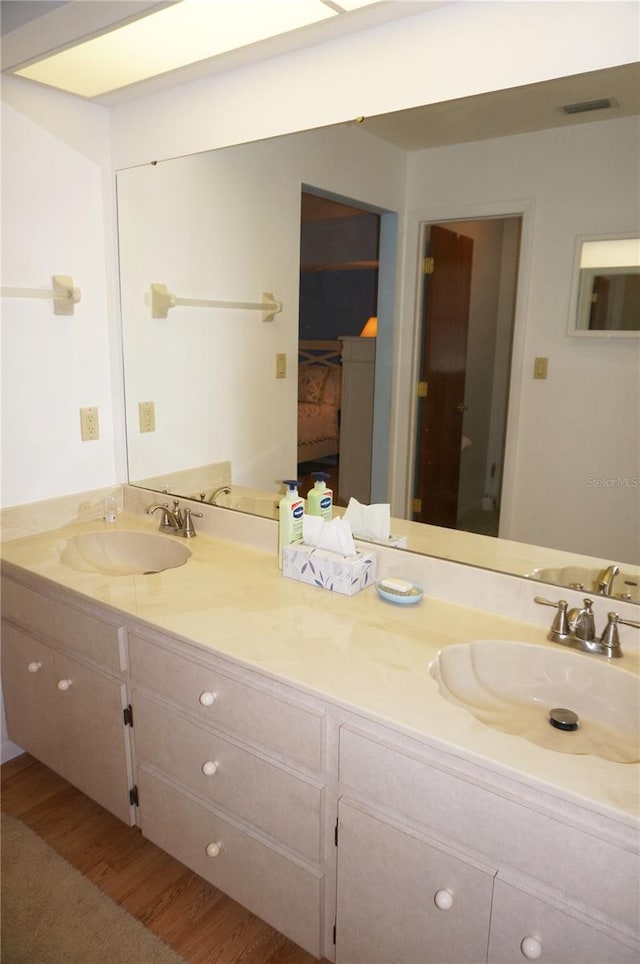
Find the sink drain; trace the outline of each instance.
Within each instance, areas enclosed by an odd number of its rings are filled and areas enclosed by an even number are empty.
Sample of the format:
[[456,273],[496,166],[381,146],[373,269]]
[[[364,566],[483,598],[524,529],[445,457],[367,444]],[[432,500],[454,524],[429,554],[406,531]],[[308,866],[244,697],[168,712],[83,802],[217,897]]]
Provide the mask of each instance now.
[[555,708],[550,710],[549,715],[549,723],[554,727],[564,731],[574,731],[578,729],[579,723],[579,716],[574,712],[565,708]]

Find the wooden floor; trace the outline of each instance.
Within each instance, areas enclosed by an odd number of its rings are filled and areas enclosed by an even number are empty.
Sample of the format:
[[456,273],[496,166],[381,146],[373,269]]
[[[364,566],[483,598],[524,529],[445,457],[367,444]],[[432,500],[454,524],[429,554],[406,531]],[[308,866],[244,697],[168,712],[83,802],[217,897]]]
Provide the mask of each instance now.
[[318,964],[314,958],[144,838],[137,828],[127,826],[30,756],[25,754],[4,764],[0,769],[3,811],[20,819],[97,886],[168,944],[190,964]]

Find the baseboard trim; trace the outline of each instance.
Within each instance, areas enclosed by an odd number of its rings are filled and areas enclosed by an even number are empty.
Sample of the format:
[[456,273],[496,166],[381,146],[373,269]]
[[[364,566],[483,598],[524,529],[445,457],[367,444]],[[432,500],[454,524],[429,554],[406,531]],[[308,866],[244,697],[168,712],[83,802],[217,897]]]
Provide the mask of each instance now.
[[3,740],[0,750],[0,764],[3,764],[25,752],[23,749],[9,740]]

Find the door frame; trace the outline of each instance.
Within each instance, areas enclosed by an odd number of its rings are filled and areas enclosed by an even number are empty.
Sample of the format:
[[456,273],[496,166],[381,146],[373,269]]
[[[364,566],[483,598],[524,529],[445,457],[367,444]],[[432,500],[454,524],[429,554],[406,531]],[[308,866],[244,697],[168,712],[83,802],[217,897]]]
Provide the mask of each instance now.
[[420,376],[423,303],[424,298],[421,265],[427,227],[432,224],[460,221],[472,221],[510,217],[522,217],[522,223],[510,371],[510,382],[508,395],[499,534],[500,538],[510,538],[513,521],[518,448],[518,435],[516,428],[519,423],[521,401],[524,388],[523,381],[527,376],[525,368],[525,351],[534,230],[535,201],[531,199],[521,199],[513,201],[497,201],[490,204],[463,204],[429,209],[428,215],[416,218],[416,232],[418,236],[418,253],[414,283],[414,308],[409,411],[409,436],[407,456],[407,468],[404,492],[404,518],[410,518],[409,511],[412,504],[417,453],[416,448],[419,402],[416,389]]

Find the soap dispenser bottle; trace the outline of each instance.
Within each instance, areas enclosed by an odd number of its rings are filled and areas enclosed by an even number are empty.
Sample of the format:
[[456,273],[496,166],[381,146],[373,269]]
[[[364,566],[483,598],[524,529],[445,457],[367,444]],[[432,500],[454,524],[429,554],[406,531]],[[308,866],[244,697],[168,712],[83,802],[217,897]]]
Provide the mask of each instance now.
[[320,516],[326,521],[332,520],[333,506],[333,491],[327,487],[326,481],[329,477],[327,473],[317,472],[312,474],[317,478],[313,487],[307,494],[307,510],[309,515]]
[[289,487],[286,493],[279,503],[279,524],[278,561],[281,569],[283,565],[283,547],[302,540],[303,532],[304,500],[299,496],[298,489],[300,483],[296,480],[284,480],[284,484]]

